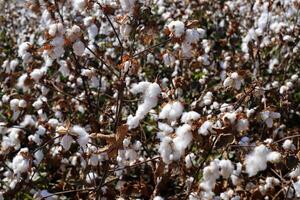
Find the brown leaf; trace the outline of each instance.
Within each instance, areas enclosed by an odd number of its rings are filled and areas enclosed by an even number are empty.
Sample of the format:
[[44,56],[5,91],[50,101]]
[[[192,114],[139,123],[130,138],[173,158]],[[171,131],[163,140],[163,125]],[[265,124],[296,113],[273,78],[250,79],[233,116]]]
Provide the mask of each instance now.
[[100,149],[100,151],[101,153],[106,152],[110,158],[115,158],[117,155],[118,149],[122,147],[124,138],[125,138],[128,132],[128,127],[125,123],[117,128],[116,134],[106,135],[100,134],[100,138],[102,135],[102,138],[106,140],[109,144],[106,146]]

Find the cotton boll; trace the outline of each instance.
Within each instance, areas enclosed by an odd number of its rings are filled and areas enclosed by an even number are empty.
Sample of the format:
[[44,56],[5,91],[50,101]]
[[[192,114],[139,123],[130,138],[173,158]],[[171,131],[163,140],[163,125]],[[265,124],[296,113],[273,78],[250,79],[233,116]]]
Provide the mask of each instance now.
[[281,158],[281,154],[278,152],[270,152],[267,156],[267,161],[274,163],[276,163],[280,162]]
[[287,141],[286,139],[282,145],[282,147],[286,150],[296,150],[296,149],[295,145],[294,145],[292,140],[287,139]]
[[27,102],[25,100],[21,99],[18,104],[18,107],[22,108],[26,108],[27,106]]
[[20,124],[20,126],[24,128],[25,127],[30,126],[34,126],[35,125],[35,121],[32,116],[33,115],[25,115],[24,119]]
[[187,168],[191,168],[194,164],[195,166],[195,159],[196,157],[194,153],[192,153],[188,154],[185,158],[185,163]]
[[249,177],[251,177],[255,175],[260,171],[262,171],[266,169],[267,167],[267,155],[269,152],[269,150],[263,145],[259,145],[261,146],[256,147],[252,153],[246,156],[245,165],[246,163],[246,172],[248,173]]
[[71,130],[78,138],[77,137],[77,142],[78,142],[80,146],[85,147],[87,144],[89,140],[89,135],[84,128],[80,127],[82,126],[74,125],[76,126],[73,126]]
[[198,134],[204,135],[205,136],[212,132],[212,128],[213,124],[211,121],[205,121],[198,130]]
[[175,37],[181,37],[185,31],[185,26],[183,22],[179,21],[173,21],[169,24],[167,25],[169,26],[167,26],[169,30],[173,33],[174,33]]
[[26,42],[22,43],[19,47],[18,52],[18,56],[22,58],[23,62],[24,64],[25,62],[25,64],[30,62],[32,58],[30,52],[29,54],[28,49],[29,49],[31,45],[29,42]]
[[73,49],[75,54],[78,56],[82,56],[82,54],[83,54],[85,50],[85,46],[84,43],[79,40],[75,42],[72,46]]
[[228,77],[224,80],[223,85],[225,87],[230,87],[233,83],[233,79],[230,77]]
[[141,82],[138,84],[134,84],[131,89],[130,91],[135,94],[139,93],[143,93],[144,99],[143,103],[139,105],[137,110],[135,116],[130,115],[127,120],[127,124],[130,130],[131,129],[136,128],[139,124],[139,123],[146,115],[149,111],[157,105],[158,101],[158,97],[161,92],[161,90],[158,84],[157,83]]
[[261,115],[262,120],[265,122],[268,128],[272,128],[273,126],[273,119],[277,119],[280,118],[280,113],[269,111],[264,111],[260,113]]
[[159,130],[163,132],[168,134],[173,132],[173,128],[167,124],[166,123],[158,122],[158,126]]
[[94,172],[89,172],[86,176],[86,182],[89,184],[93,183],[93,181],[99,176]]
[[61,144],[65,151],[68,151],[70,148],[73,141],[74,141],[72,137],[68,135],[64,135],[61,140],[60,144]]
[[10,100],[10,106],[11,110],[16,111],[18,109],[20,100],[18,99],[14,99]]
[[28,138],[29,141],[33,141],[34,142],[38,145],[40,145],[42,141],[40,138],[41,137],[37,134],[31,134],[33,135],[29,135]]
[[176,101],[175,102],[169,103],[165,105],[159,114],[159,118],[162,119],[168,119],[170,121],[174,121],[180,117],[182,113],[184,108],[182,104],[180,102]]
[[18,150],[21,146],[19,138],[19,135],[21,130],[17,128],[11,128],[6,131],[9,133],[8,136],[3,136],[1,144],[2,149],[5,151],[9,149],[11,147],[12,147],[16,150]]
[[48,120],[48,124],[52,127],[55,128],[58,126],[59,122],[57,119],[52,118]]
[[260,146],[255,147],[254,151],[250,154],[246,156],[245,165],[246,163],[246,172],[248,173],[249,177],[256,175],[259,171],[262,171],[266,169],[267,167],[267,161],[274,163],[278,163],[281,159],[281,155],[279,152],[271,151],[266,147],[264,145],[260,145]]
[[34,155],[35,161],[34,161],[37,166],[43,159],[44,157],[43,151],[41,150],[39,150],[35,152]]
[[169,137],[165,137],[163,138],[162,138],[160,143],[158,151],[159,151],[161,156],[164,163],[169,164],[173,161],[170,159],[170,155],[171,155],[173,151],[172,148],[173,144],[172,143],[172,139]]
[[179,151],[180,155],[183,155],[185,151],[186,148],[188,147],[192,140],[191,126],[187,124],[184,124],[176,129],[176,134],[177,136],[173,139],[174,145],[175,148]]
[[28,154],[29,152],[28,148],[22,148],[18,153],[13,159],[12,164],[12,168],[15,174],[19,174],[18,175],[22,173],[27,172],[30,166],[30,161],[23,156],[24,154]]
[[160,196],[156,196],[152,199],[155,200],[163,200],[165,199]]
[[229,160],[222,160],[219,162],[219,166],[221,170],[220,171],[220,176],[221,174],[224,179],[225,179],[229,178],[232,173],[234,169],[234,167],[231,161]]
[[94,38],[98,35],[98,31],[99,31],[97,26],[95,24],[91,24],[87,29],[89,37],[89,39],[94,40],[96,39]]
[[289,175],[291,178],[295,178],[299,176],[300,176],[300,166],[298,165],[294,170],[289,173]]
[[82,11],[85,9],[86,5],[86,0],[73,0],[73,6],[75,10]]
[[41,69],[35,69],[30,73],[30,77],[36,82],[40,82],[39,81],[42,77],[44,75],[44,71]]
[[190,122],[195,121],[199,119],[200,118],[200,114],[194,111],[189,111],[191,112],[185,112],[182,114],[181,121],[183,123],[192,123]]
[[27,86],[25,82],[27,80],[28,76],[27,74],[22,74],[18,79],[17,86],[16,84],[17,88],[21,89],[25,92],[29,90],[28,84]]
[[235,184],[235,186],[240,184],[241,181],[239,177],[242,170],[242,165],[241,163],[237,163],[236,165],[236,169],[234,170],[233,171],[230,177],[233,184],[234,186]]

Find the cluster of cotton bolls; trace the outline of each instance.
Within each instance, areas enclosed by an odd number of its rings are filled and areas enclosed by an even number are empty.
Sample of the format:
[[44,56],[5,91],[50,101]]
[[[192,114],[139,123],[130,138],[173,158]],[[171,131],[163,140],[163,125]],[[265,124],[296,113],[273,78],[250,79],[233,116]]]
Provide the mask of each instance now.
[[181,47],[183,56],[188,58],[192,57],[192,45],[194,45],[202,38],[204,38],[206,33],[205,30],[201,29],[202,28],[196,29],[190,29],[185,27],[185,24],[181,21],[171,21],[167,26],[167,27],[172,34],[177,38],[184,37],[183,42],[182,40]]
[[216,184],[217,178],[218,180],[221,176],[224,179],[229,179],[234,170],[234,166],[230,160],[217,160],[217,159],[210,162],[209,166],[204,167],[203,172],[203,180],[200,184],[200,186],[203,190],[200,195],[202,199],[209,199],[213,198],[214,195],[213,190]]
[[280,160],[282,156],[279,152],[273,151],[272,151],[265,146],[264,145],[260,145],[256,147],[255,147],[253,151],[248,156],[247,154],[245,162],[246,166],[246,171],[250,177],[253,176],[254,176],[259,172],[265,170],[267,167],[267,162],[276,163],[278,163]]

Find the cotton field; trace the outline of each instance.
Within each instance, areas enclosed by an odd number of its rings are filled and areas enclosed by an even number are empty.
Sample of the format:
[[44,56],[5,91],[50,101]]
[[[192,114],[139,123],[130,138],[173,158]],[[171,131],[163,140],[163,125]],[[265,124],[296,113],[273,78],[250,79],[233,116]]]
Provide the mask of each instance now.
[[300,0],[85,0],[0,0],[0,200],[65,200],[70,199],[125,200],[129,199],[146,200],[197,200],[300,199]]

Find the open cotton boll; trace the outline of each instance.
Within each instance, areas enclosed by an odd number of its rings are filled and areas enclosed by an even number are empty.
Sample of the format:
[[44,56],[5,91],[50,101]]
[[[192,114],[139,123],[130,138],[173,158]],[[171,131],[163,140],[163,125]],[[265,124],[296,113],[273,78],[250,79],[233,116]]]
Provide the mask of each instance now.
[[23,43],[19,46],[18,52],[18,56],[22,58],[24,64],[29,63],[31,61],[32,57],[30,53],[28,51],[29,47],[30,49],[31,43],[27,42],[25,42]]
[[223,117],[223,121],[227,120],[226,119],[230,121],[231,124],[234,124],[236,120],[237,116],[238,115],[234,112],[227,112]]
[[157,83],[141,82],[138,84],[134,84],[131,89],[130,91],[134,94],[141,93],[143,93],[143,103],[139,105],[137,110],[135,116],[130,115],[127,119],[127,124],[130,130],[131,129],[136,128],[139,124],[141,120],[145,117],[148,112],[157,105],[158,101],[158,97],[162,91]]
[[30,73],[30,77],[36,82],[37,82],[41,79],[44,74],[45,71],[42,69],[35,69]]
[[34,126],[35,125],[35,121],[32,116],[33,115],[25,115],[24,119],[20,124],[20,126],[24,128],[25,127],[30,126]]
[[71,132],[75,133],[77,137],[77,141],[78,143],[81,147],[85,147],[88,143],[89,139],[89,135],[83,127],[76,125],[72,127]]
[[204,122],[198,130],[198,134],[204,135],[205,136],[212,132],[213,132],[212,127],[213,127],[213,123],[210,121],[208,120]]
[[23,156],[24,154],[28,154],[29,152],[28,148],[22,148],[18,153],[13,159],[12,164],[12,168],[14,173],[19,175],[20,174],[28,171],[30,165],[30,161]]
[[82,56],[85,50],[85,46],[84,43],[79,40],[75,42],[72,46],[73,49],[75,54],[78,56]]
[[99,176],[94,172],[89,172],[86,176],[86,182],[89,184],[93,183],[93,181]]
[[180,37],[184,34],[185,30],[185,26],[183,22],[179,21],[173,21],[167,25],[168,29],[173,33],[174,33],[175,37]]
[[39,150],[35,152],[34,155],[35,161],[33,162],[37,165],[43,160],[44,156],[43,151],[41,150]]
[[194,111],[189,111],[191,112],[185,112],[182,114],[181,121],[183,123],[192,123],[190,122],[195,121],[199,119],[200,118],[200,114]]
[[18,79],[17,86],[16,84],[17,88],[21,89],[25,92],[29,90],[29,86],[27,85],[26,85],[25,81],[27,80],[28,76],[26,73],[24,74],[22,74]]
[[262,171],[266,169],[267,167],[267,156],[269,152],[268,148],[263,145],[262,145],[255,147],[254,151],[250,154],[246,156],[245,165],[246,163],[246,172],[248,173],[249,177],[251,177],[255,175],[260,171]]
[[168,134],[173,132],[174,130],[172,127],[165,123],[159,122],[158,121],[158,126],[159,130],[163,132]]
[[172,146],[173,146],[172,141],[173,140],[169,137],[163,137],[161,140],[158,151],[159,151],[160,154],[164,163],[169,164],[173,161],[170,159],[170,155],[171,155],[173,151]]
[[86,4],[86,0],[73,0],[73,6],[75,10],[82,11],[85,9]]
[[9,149],[11,147],[15,149],[16,150],[18,150],[21,146],[19,138],[19,134],[21,130],[17,128],[11,128],[6,131],[9,133],[8,136],[3,136],[1,144],[1,147],[4,151]]
[[53,118],[52,118],[48,120],[48,123],[51,127],[56,128],[58,126],[59,122],[57,119]]
[[193,137],[191,131],[191,126],[187,124],[184,124],[176,129],[176,136],[173,140],[175,149],[178,150],[181,156],[184,154],[185,150],[189,145],[191,142]]
[[293,182],[293,188],[295,189],[296,197],[300,197],[300,180],[296,181],[298,182]]
[[287,141],[286,139],[282,145],[282,147],[286,150],[296,150],[296,149],[295,145],[294,145],[292,140],[287,139]]
[[274,163],[275,163],[279,162],[281,158],[281,154],[279,152],[271,151],[265,146],[264,145],[260,145],[256,147],[255,147],[254,151],[248,155],[247,154],[245,162],[246,166],[246,172],[248,173],[249,177],[251,177],[255,175],[260,171],[262,171],[266,169],[267,167],[267,163],[268,161]]
[[160,196],[155,196],[153,200],[164,200],[164,198]]
[[180,117],[182,113],[184,108],[182,104],[180,102],[176,101],[174,102],[172,102],[165,105],[159,114],[159,118],[162,119],[167,119],[172,122],[173,121],[174,121]]
[[267,161],[274,163],[278,163],[281,159],[281,154],[278,152],[272,151],[274,152],[270,152],[267,156]]
[[273,126],[273,120],[276,119],[280,118],[281,117],[280,113],[276,112],[268,111],[264,111],[259,114],[261,114],[261,118],[266,124],[268,128],[272,128]]
[[65,151],[68,151],[70,149],[71,145],[74,140],[73,139],[70,135],[64,135],[62,138],[60,143],[62,147],[63,147]]
[[49,30],[48,31],[49,35],[53,37],[57,35],[58,34],[63,34],[64,32],[64,28],[62,23],[55,23],[57,24],[52,24],[49,26]]
[[229,178],[232,173],[234,169],[234,167],[231,161],[229,160],[222,160],[219,162],[220,174],[221,176],[222,174],[222,177],[226,179]]
[[242,169],[242,165],[241,163],[237,163],[236,165],[236,169],[234,170],[233,171],[230,177],[233,184],[234,185],[238,185],[241,181],[239,177],[241,173]]
[[188,169],[192,167],[194,164],[195,166],[195,161],[196,157],[194,153],[192,153],[188,154],[185,158],[185,162],[186,166]]
[[98,28],[95,24],[91,24],[87,29],[89,37],[89,39],[94,40],[95,40],[95,38],[98,34],[99,29]]

